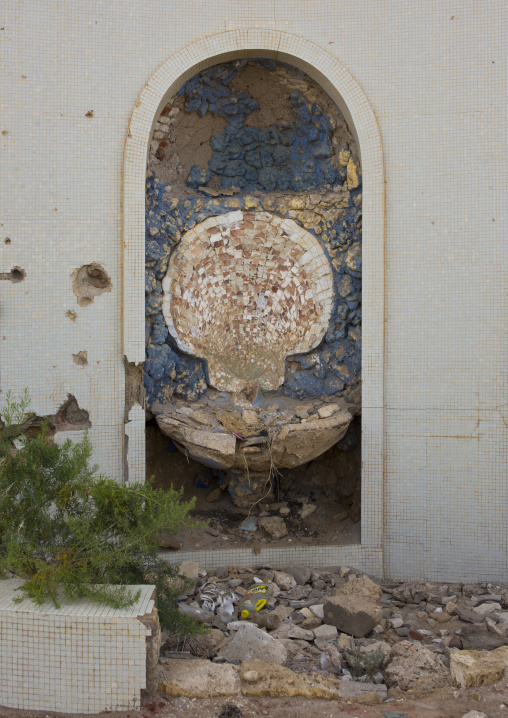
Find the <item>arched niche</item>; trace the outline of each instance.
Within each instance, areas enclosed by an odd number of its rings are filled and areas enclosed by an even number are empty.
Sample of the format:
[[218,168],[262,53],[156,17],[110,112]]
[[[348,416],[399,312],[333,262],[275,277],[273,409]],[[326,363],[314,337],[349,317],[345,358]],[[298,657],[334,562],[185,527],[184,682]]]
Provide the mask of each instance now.
[[[384,172],[381,137],[374,112],[361,86],[340,62],[316,44],[288,33],[253,28],[229,31],[205,37],[181,49],[161,65],[143,89],[134,107],[125,144],[123,196],[123,352],[127,362],[140,366],[145,358],[144,314],[145,230],[145,190],[147,155],[154,122],[167,101],[188,78],[213,65],[245,57],[271,58],[298,67],[319,83],[341,110],[354,136],[361,155],[363,181],[362,328],[362,517],[362,559],[355,565],[381,569],[384,519],[383,390],[384,336],[384,247],[385,225]],[[142,412],[136,411],[125,429],[129,439],[125,453],[130,479],[144,480],[143,432],[144,428]]]

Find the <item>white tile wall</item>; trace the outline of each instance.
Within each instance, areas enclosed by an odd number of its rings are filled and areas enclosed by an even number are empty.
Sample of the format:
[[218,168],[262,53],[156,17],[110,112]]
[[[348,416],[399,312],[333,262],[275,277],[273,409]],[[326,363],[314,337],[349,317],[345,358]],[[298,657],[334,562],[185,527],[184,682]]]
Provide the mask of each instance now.
[[22,582],[18,579],[0,581],[0,706],[29,710],[48,710],[63,713],[96,713],[107,711],[140,709],[141,689],[146,688],[146,627],[136,618],[152,611],[154,586],[129,586],[133,596],[140,590],[139,599],[130,607],[115,609],[84,599],[72,601],[62,599],[59,609],[49,602],[39,606],[26,598],[15,604],[12,599],[20,597],[18,589]]
[[[1,282],[0,389],[29,387],[37,413],[52,414],[71,392],[90,413],[96,458],[105,472],[121,478],[124,423],[123,354],[134,362],[143,360],[142,314],[144,172],[149,131],[157,108],[181,81],[222,54],[229,59],[247,54],[272,55],[297,64],[318,80],[353,121],[361,146],[364,181],[363,507],[361,551],[377,556],[377,568],[395,577],[508,579],[508,525],[506,521],[507,334],[506,207],[508,163],[506,68],[508,6],[503,0],[465,1],[336,0],[245,0],[241,2],[188,0],[104,3],[3,0],[3,41],[1,127],[0,272],[22,265],[28,274],[21,284]],[[112,280],[112,292],[101,295],[87,308],[78,307],[70,285],[71,270],[91,261],[102,262]],[[85,348],[89,366],[75,366],[70,355]],[[121,170],[129,117],[131,121],[124,175]],[[142,448],[142,436],[129,435],[129,444]],[[68,308],[78,312],[76,323],[64,317]],[[122,271],[130,280],[122,298]],[[132,433],[143,422],[131,421]]]

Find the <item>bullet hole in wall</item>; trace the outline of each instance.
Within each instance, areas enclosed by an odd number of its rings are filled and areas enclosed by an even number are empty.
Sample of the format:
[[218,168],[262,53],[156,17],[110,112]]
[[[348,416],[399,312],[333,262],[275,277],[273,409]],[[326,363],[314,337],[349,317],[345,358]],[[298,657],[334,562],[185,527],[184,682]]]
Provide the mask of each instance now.
[[84,307],[89,305],[93,302],[95,297],[105,292],[111,291],[111,280],[103,266],[97,263],[93,263],[74,270],[71,275],[73,291],[77,298],[78,305]]
[[11,271],[11,280],[13,283],[17,283],[23,281],[26,275],[26,274],[25,270],[19,267],[14,267]]
[[0,280],[5,280],[10,281],[13,283],[18,283],[24,280],[26,276],[26,271],[19,267],[13,267],[10,272],[0,272]]
[[82,350],[75,354],[72,354],[73,359],[74,363],[78,365],[79,366],[84,366],[88,365],[87,352],[86,350]]

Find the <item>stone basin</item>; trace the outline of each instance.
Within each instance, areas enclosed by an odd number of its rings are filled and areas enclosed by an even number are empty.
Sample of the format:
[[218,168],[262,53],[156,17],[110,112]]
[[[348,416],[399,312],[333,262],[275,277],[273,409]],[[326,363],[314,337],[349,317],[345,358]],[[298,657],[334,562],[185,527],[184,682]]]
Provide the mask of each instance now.
[[[230,406],[209,407],[196,404],[188,406],[176,402],[162,406],[155,417],[162,432],[173,440],[178,448],[192,458],[212,468],[226,470],[262,472],[268,473],[272,469],[291,469],[308,462],[325,452],[344,436],[352,419],[351,414],[338,404],[325,404],[314,413],[306,412],[305,403],[300,403],[298,412],[292,415],[287,411],[280,415],[276,412],[257,410],[252,407],[241,412]],[[299,419],[297,413],[301,415],[309,414],[308,418]]]

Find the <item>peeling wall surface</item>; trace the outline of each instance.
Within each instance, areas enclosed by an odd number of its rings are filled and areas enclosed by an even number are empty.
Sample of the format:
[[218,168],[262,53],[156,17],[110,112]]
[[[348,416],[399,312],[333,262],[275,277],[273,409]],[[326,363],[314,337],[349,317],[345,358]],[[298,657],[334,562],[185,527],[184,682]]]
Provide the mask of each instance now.
[[[341,113],[322,89],[302,72],[276,62],[248,59],[215,65],[189,79],[163,108],[155,124],[148,166],[145,275],[147,357],[145,379],[148,406],[168,399],[173,393],[195,401],[208,385],[239,390],[250,384],[247,375],[240,375],[229,382],[206,381],[206,369],[215,376],[215,368],[185,356],[210,357],[212,342],[223,355],[246,354],[245,342],[254,345],[256,326],[264,353],[272,342],[280,357],[264,358],[265,380],[248,371],[250,382],[271,390],[302,400],[342,396],[357,413],[360,409],[361,315],[361,174],[355,141]],[[172,324],[182,325],[183,312],[172,318],[162,307],[174,292],[173,311],[187,303],[185,323],[194,331],[209,338],[184,342]],[[303,247],[299,270],[289,253],[292,240],[287,233],[299,225],[314,246]],[[300,339],[284,337],[284,318],[294,322]],[[279,227],[279,247],[263,232],[276,221]],[[197,316],[214,315],[205,328],[197,328]],[[295,302],[305,284],[304,302],[298,314]],[[202,286],[204,272],[216,293]],[[272,363],[271,373],[278,377],[267,380],[266,368]],[[295,355],[292,363],[281,365],[287,355]],[[208,341],[207,350],[196,348],[200,341]],[[245,307],[239,320],[236,303]],[[318,327],[309,319],[319,313]],[[276,337],[265,322],[271,318]],[[259,357],[246,359],[257,367]],[[174,272],[183,284],[175,284]],[[219,233],[223,224],[229,231]]]
[[[376,568],[395,578],[423,578],[447,580],[508,580],[508,484],[506,480],[508,415],[506,261],[508,162],[506,70],[508,7],[497,0],[417,3],[289,0],[200,3],[195,0],[142,3],[126,0],[105,3],[4,0],[0,36],[2,41],[0,140],[0,311],[0,391],[19,393],[28,386],[37,415],[60,416],[59,436],[81,436],[82,425],[65,426],[70,405],[86,415],[96,460],[103,472],[123,480],[123,447],[137,447],[128,480],[142,469],[141,412],[130,404],[140,391],[125,381],[138,373],[123,349],[132,329],[121,321],[134,288],[122,285],[122,192],[124,147],[138,98],[158,68],[172,56],[182,80],[146,122],[153,123],[152,145],[147,143],[149,212],[168,202],[192,215],[194,225],[207,220],[206,207],[215,202],[212,216],[250,209],[231,201],[258,192],[275,200],[270,213],[289,218],[277,205],[281,193],[328,192],[330,168],[347,174],[326,157],[326,116],[312,144],[302,136],[302,157],[323,140],[321,185],[311,189],[308,177],[278,171],[279,154],[292,153],[296,142],[270,144],[272,163],[265,167],[260,131],[275,125],[296,128],[307,105],[289,97],[276,118],[262,113],[267,105],[248,74],[244,89],[235,77],[231,82],[242,111],[244,139],[259,133],[248,170],[227,137],[232,120],[213,76],[204,88],[194,76],[210,66],[195,67],[186,54],[191,44],[203,39],[211,58],[225,52],[225,34],[235,32],[239,58],[249,31],[258,33],[260,52],[274,33],[284,33],[287,55],[304,44],[308,75],[323,53],[356,79],[376,116],[382,141],[386,194],[385,264],[376,268],[385,286],[385,319],[368,330],[384,336],[384,349],[362,364],[364,374],[382,363],[383,403],[372,398],[379,385],[363,387],[362,418],[379,417],[383,426],[378,494],[368,470],[362,478],[362,497],[372,508],[362,515],[362,538],[375,526],[379,536],[370,546],[383,551]],[[179,115],[190,121],[186,150],[177,162],[170,135]],[[353,334],[361,322],[350,294],[360,294],[354,264],[352,255],[351,290],[343,294]],[[362,134],[359,148],[348,145],[367,185],[369,135]],[[374,271],[365,217],[363,231],[363,326],[365,347],[366,264]],[[195,369],[180,377],[182,386],[199,388],[200,359],[192,359]],[[345,207],[356,233],[355,200],[349,196]],[[149,320],[149,338],[165,331],[163,322]],[[185,82],[187,89],[164,115],[164,106]],[[357,564],[372,567],[359,548],[351,553]],[[370,451],[371,436],[363,431],[362,451]],[[163,199],[166,185],[182,190]],[[149,296],[164,277],[154,274]],[[331,94],[324,68],[320,85]],[[145,216],[144,195],[135,210]],[[199,193],[205,183],[218,195]],[[196,101],[190,113],[180,103]],[[315,365],[300,369],[315,377]],[[357,109],[360,122],[368,110]]]

